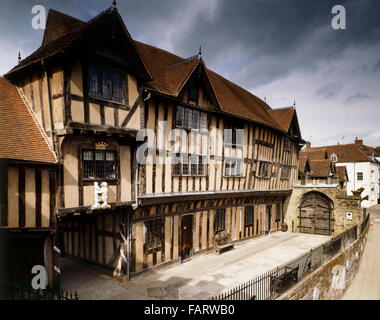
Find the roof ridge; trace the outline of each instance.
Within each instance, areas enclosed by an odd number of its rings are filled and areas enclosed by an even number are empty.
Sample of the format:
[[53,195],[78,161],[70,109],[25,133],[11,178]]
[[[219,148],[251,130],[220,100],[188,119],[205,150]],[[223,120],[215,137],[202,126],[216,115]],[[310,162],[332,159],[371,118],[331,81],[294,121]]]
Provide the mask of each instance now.
[[166,69],[179,65],[180,65],[187,62],[193,61],[198,59],[200,58],[196,55],[194,56],[192,56],[188,58],[185,58],[179,61],[172,64],[167,65],[165,68]]
[[48,138],[45,132],[45,131],[40,125],[36,115],[34,111],[30,106],[28,101],[27,98],[19,87],[16,87],[19,95],[22,101],[26,107],[33,120],[41,134],[43,138],[49,149],[52,153],[57,163],[58,161],[57,156],[51,145],[48,140]]
[[269,112],[282,110],[291,109],[295,110],[294,106],[290,106],[288,107],[272,108],[266,111]]

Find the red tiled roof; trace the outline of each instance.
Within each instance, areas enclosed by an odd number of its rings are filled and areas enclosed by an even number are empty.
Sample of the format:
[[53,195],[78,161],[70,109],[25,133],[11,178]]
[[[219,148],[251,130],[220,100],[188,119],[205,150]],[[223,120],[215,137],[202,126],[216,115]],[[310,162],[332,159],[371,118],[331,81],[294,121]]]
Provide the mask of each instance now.
[[[56,28],[57,32],[46,30],[43,44],[38,50],[25,59],[8,73],[7,76],[30,64],[55,54],[82,41],[85,34],[94,28],[99,21],[104,21],[107,17],[115,15],[120,21],[124,28],[129,39],[142,59],[136,62],[145,70],[153,80],[145,83],[146,87],[150,88],[161,93],[177,96],[178,92],[195,69],[201,58],[187,60],[166,51],[131,39],[119,14],[114,9],[110,8],[86,23],[55,11],[49,11],[48,29]],[[251,93],[214,72],[208,69],[204,68],[208,80],[213,91],[211,96],[215,96],[219,107],[223,112],[257,122],[286,132],[290,125],[292,115],[296,111],[276,111],[271,109],[268,104]],[[70,27],[71,23],[75,26]]]
[[344,181],[348,181],[348,178],[346,166],[336,166],[336,171],[334,177],[339,179],[339,181],[344,182]]
[[321,160],[328,159],[327,153],[326,149],[314,149],[314,148],[307,151],[302,151],[300,152],[300,156],[303,155],[307,156],[309,159],[310,160]]
[[309,174],[310,177],[320,177],[327,178],[329,175],[332,170],[333,172],[333,165],[331,161],[329,160],[310,160],[310,166],[311,170]]
[[50,163],[56,163],[56,158],[47,140],[47,138],[30,108],[19,92],[17,87],[13,85],[4,78],[0,76],[0,158],[5,159],[22,160],[26,161]]
[[295,112],[295,110],[293,107],[288,107],[290,108],[286,108],[276,109],[270,110],[270,114],[274,119],[280,126],[283,131],[288,132]]
[[164,71],[166,87],[169,94],[172,95],[177,96],[183,86],[199,63],[198,58],[193,60],[188,60],[181,63],[166,67]]
[[326,150],[327,154],[329,160],[332,154],[336,154],[338,158],[338,162],[367,162],[371,161],[371,160],[360,147],[356,144],[345,144],[343,145],[336,145],[310,148],[309,155],[311,151],[312,152],[319,152],[323,153]]
[[308,158],[307,155],[306,155],[301,152],[299,156],[299,166],[298,168],[300,173],[306,173],[307,168],[308,164],[310,167],[310,163]]
[[[162,93],[172,95],[177,95],[177,90],[182,87],[184,80],[188,78],[193,71],[200,60],[198,59],[187,60],[161,49],[136,41],[135,42],[136,46],[151,74],[154,80],[147,83],[147,86]],[[282,130],[276,121],[272,118],[268,112],[270,108],[266,103],[249,92],[224,78],[216,73],[206,68],[206,71],[221,107],[222,111],[245,118],[259,122]]]
[[62,13],[56,11],[50,8],[46,23],[44,36],[42,46],[46,46],[49,43],[66,35],[76,29],[84,25],[84,22],[75,18]]

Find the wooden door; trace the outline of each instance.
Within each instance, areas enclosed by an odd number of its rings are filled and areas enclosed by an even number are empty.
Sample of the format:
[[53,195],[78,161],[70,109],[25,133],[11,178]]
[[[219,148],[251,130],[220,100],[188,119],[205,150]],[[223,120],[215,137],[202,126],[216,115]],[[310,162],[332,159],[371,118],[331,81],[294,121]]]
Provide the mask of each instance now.
[[300,232],[326,235],[330,235],[333,231],[332,207],[332,203],[328,198],[321,194],[317,193],[310,193],[305,196],[299,208],[299,226]]
[[193,215],[187,215],[182,217],[181,224],[181,262],[190,258],[192,252],[193,240]]

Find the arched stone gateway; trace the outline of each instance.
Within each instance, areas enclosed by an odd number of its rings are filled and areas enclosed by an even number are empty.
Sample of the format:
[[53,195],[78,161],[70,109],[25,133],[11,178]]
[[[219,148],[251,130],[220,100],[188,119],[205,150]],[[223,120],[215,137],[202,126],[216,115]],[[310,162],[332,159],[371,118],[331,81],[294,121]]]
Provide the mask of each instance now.
[[333,207],[333,203],[328,197],[321,193],[317,192],[309,192],[303,196],[302,200],[299,206],[299,232],[318,234],[325,235],[331,235],[334,230]]

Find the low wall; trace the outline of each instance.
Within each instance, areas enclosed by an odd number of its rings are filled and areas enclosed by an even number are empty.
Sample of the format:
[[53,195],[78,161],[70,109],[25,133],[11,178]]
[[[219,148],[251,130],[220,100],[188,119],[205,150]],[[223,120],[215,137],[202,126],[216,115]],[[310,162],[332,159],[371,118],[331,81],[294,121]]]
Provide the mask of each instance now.
[[298,283],[284,294],[277,299],[279,300],[336,300],[341,298],[353,279],[359,267],[360,258],[361,258],[366,240],[369,226],[369,223],[359,238],[348,247],[340,252],[330,260],[322,265],[312,273]]

